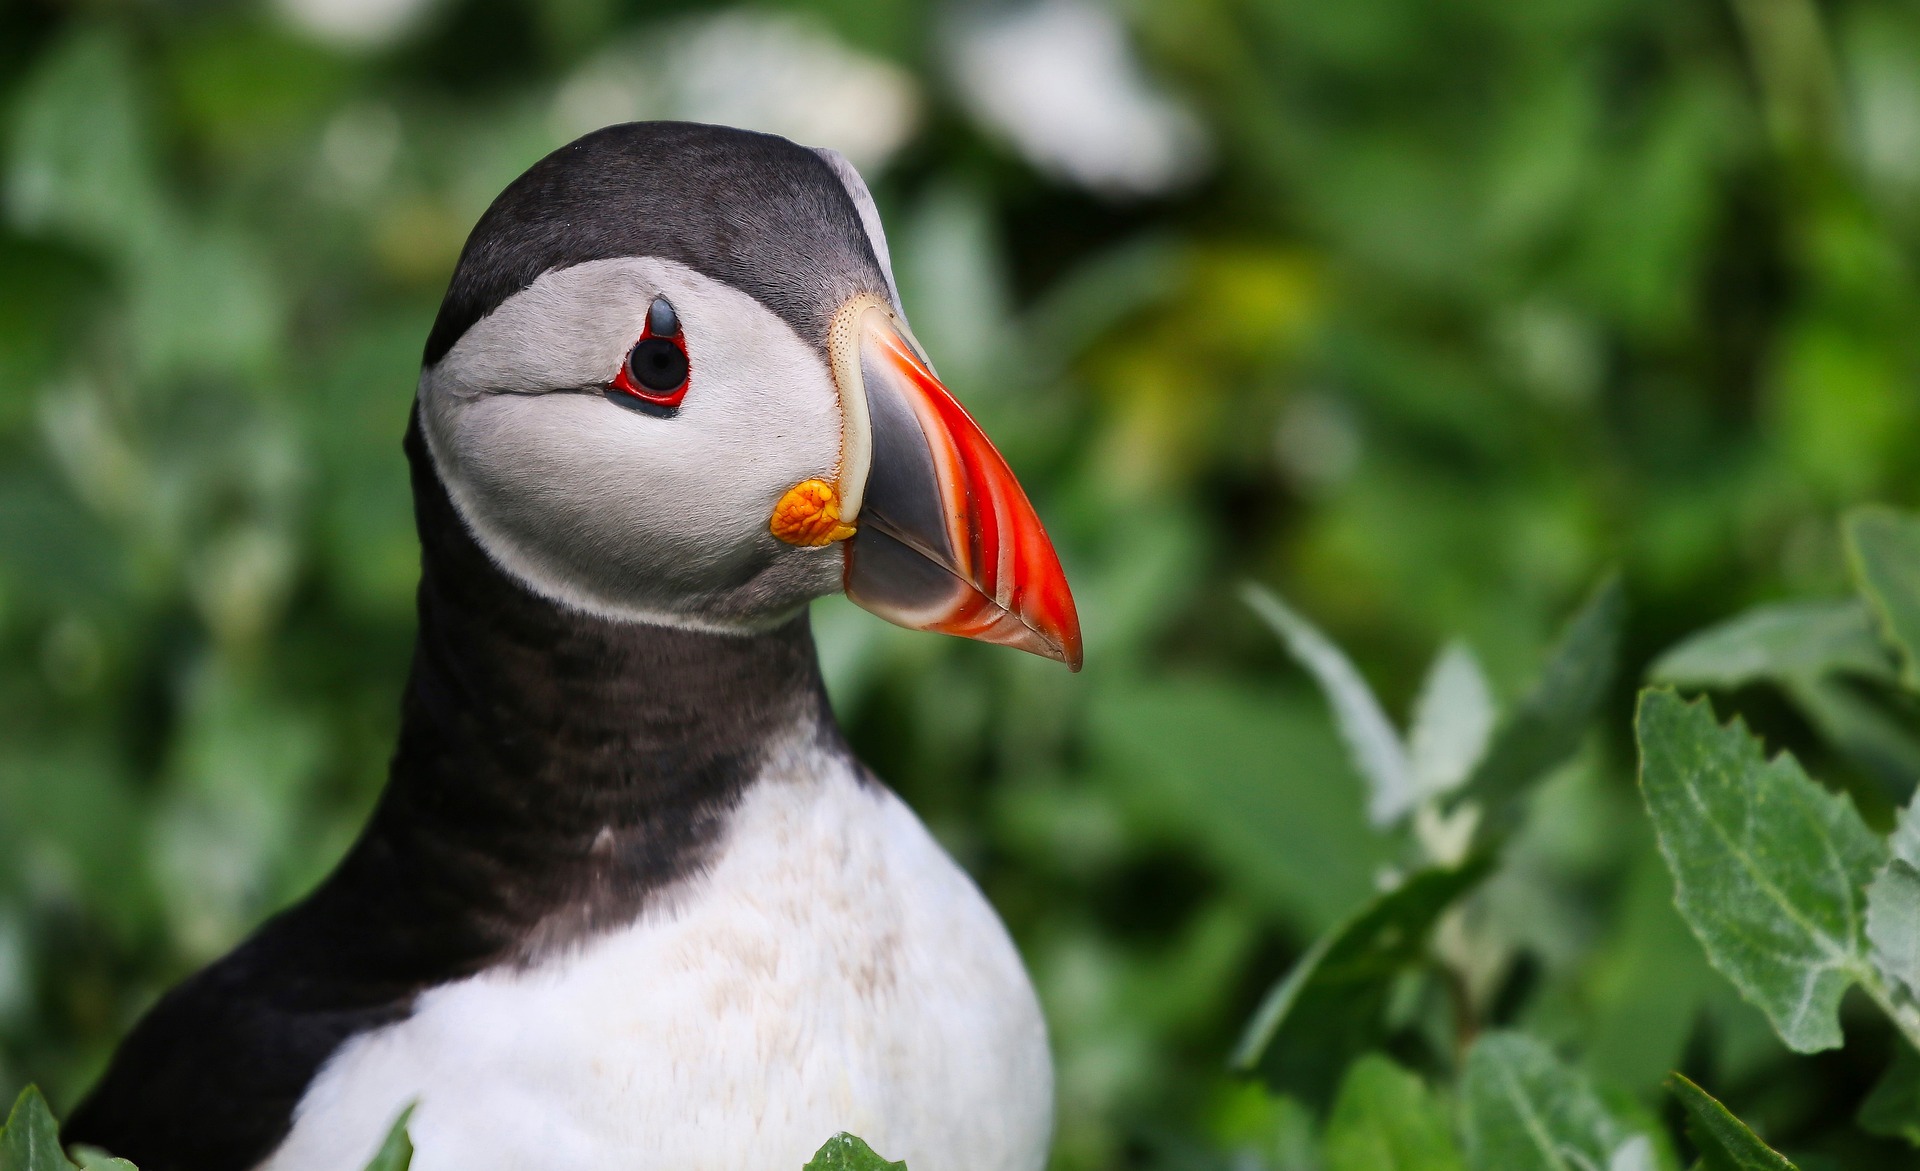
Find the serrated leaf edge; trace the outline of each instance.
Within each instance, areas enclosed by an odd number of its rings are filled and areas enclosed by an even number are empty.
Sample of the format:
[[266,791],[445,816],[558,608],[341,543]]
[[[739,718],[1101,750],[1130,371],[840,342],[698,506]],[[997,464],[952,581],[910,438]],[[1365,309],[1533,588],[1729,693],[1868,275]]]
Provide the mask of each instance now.
[[[1833,970],[1851,978],[1892,1016],[1895,1011],[1865,944],[1866,900],[1864,888],[1848,904],[1849,926],[1862,942],[1858,953],[1833,955],[1826,932],[1805,921],[1781,891],[1756,873],[1747,850],[1738,847],[1712,818],[1702,815],[1702,821],[1739,861],[1759,890],[1765,891],[1772,902],[1828,951],[1829,965],[1817,969],[1803,982],[1802,998],[1794,1020],[1798,1021],[1810,1005],[1819,973]],[[1745,743],[1759,746],[1762,767],[1772,767],[1784,761],[1812,784],[1818,785],[1790,751],[1783,749],[1769,756],[1738,714],[1722,723],[1705,695],[1687,701],[1672,687],[1643,688],[1636,706],[1634,721],[1636,742],[1647,705],[1658,697],[1671,697],[1690,712],[1704,707],[1715,730],[1737,736]],[[1686,908],[1690,901],[1680,892],[1677,874],[1678,858],[1658,820],[1654,821],[1655,839],[1670,873],[1676,875],[1675,906],[1712,965],[1737,988],[1743,999],[1766,1012],[1741,979],[1721,966],[1719,954],[1696,930]],[[1803,1050],[1775,1026],[1783,1042],[1797,1052],[1811,1052],[1837,1047],[1839,1042]],[[1640,744],[1637,781],[1644,794],[1646,782],[1646,752]],[[1689,789],[1687,796],[1699,809],[1699,797]],[[1831,857],[1830,843],[1822,843],[1828,847],[1828,860],[1838,866],[1838,859]],[[1845,797],[1823,790],[1830,796],[1843,801]]]

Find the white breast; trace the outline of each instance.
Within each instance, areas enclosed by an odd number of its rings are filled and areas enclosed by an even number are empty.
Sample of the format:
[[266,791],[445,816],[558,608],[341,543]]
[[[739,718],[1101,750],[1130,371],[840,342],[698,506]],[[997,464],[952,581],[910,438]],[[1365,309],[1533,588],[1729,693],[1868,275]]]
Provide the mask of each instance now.
[[1040,1171],[1050,1142],[1052,1078],[1042,1019],[1031,986],[1002,925],[977,889],[893,794],[861,784],[844,761],[799,747],[781,757],[745,795],[714,865],[632,926],[528,969],[503,969],[427,992],[409,1019],[353,1040],[327,1063],[297,1108],[293,1130],[262,1171],[359,1171],[407,1103],[413,1102],[414,1171],[797,1171],[827,1137],[847,1129],[914,1171]]

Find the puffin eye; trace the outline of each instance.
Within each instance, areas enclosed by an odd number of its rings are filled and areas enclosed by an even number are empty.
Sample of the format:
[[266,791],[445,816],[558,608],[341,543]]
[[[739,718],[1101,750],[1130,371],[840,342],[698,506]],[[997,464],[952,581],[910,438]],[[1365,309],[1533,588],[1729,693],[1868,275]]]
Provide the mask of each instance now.
[[674,342],[666,338],[652,337],[641,341],[634,346],[628,357],[628,366],[634,380],[642,387],[656,393],[664,393],[677,389],[687,381],[688,363],[686,356]]
[[654,405],[669,408],[678,407],[686,392],[689,380],[690,364],[677,315],[665,298],[656,298],[650,306],[641,338],[630,350],[611,387]]

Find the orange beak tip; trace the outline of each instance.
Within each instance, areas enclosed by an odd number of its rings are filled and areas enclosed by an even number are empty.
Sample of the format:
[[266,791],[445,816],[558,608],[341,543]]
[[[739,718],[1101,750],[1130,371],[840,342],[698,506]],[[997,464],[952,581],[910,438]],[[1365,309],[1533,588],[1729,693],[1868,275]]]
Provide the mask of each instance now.
[[844,581],[848,595],[859,605],[900,625],[1010,646],[1081,669],[1083,657],[1078,618],[1059,559],[1033,507],[1003,457],[908,342],[888,309],[856,298],[843,311],[850,319],[835,331],[835,345],[850,348],[834,368],[858,373],[871,437],[862,497],[855,517],[861,533],[849,542]]

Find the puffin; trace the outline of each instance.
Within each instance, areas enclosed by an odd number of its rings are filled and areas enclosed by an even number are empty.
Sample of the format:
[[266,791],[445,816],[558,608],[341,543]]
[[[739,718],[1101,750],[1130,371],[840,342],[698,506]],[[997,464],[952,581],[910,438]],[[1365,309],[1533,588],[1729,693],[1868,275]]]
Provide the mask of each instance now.
[[1019,648],[1079,668],[1079,620],[1055,550],[1009,466],[937,376],[904,317],[874,199],[844,156],[766,134],[692,123],[641,122],[599,129],[547,155],[504,189],[473,227],[427,340],[405,440],[421,554],[416,639],[388,782],[356,843],[317,889],[160,999],[131,1029],[62,1135],[130,1159],[145,1171],[360,1171],[406,1110],[415,1171],[797,1171],[829,1137],[846,1130],[916,1171],[1042,1171],[1052,1135],[1052,1072],[1044,1017],[1018,952],[988,900],[905,804],[849,751],[828,701],[808,623],[809,603],[836,592],[892,623]]

